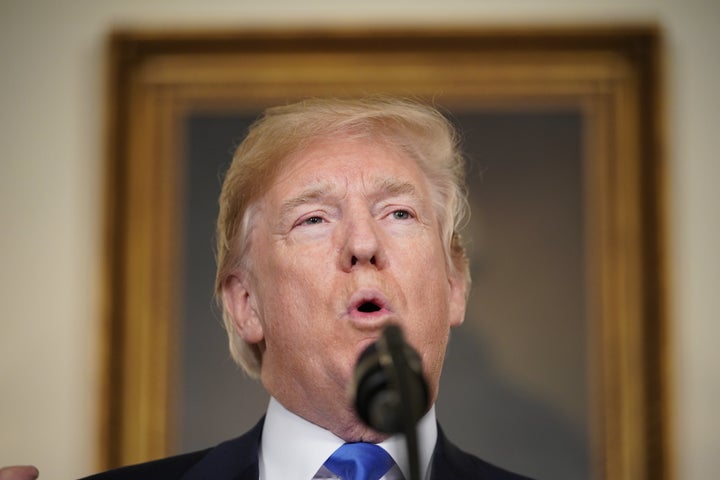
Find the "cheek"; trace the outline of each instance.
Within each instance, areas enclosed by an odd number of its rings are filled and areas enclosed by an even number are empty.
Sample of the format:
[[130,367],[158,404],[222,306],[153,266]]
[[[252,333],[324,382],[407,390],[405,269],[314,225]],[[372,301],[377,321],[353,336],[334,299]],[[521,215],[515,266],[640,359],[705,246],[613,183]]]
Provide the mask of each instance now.
[[317,319],[321,314],[322,306],[328,304],[327,294],[334,290],[324,282],[329,277],[326,272],[319,271],[321,261],[315,265],[310,262],[295,261],[281,265],[275,264],[268,266],[268,271],[275,274],[266,277],[261,288],[262,293],[259,297],[259,302],[262,307],[261,321],[265,326],[267,331],[266,340],[276,343],[280,347],[291,342],[297,342],[299,338],[306,342],[312,339],[312,334],[318,330]]
[[[411,292],[413,304],[420,305],[428,312],[434,312],[437,316],[444,313],[446,317],[450,296],[450,284],[447,277],[444,255],[440,249],[418,249],[407,249],[411,252],[406,262],[407,267],[404,271],[405,288]],[[443,323],[447,318],[435,318],[439,323]]]
[[[266,260],[260,266],[261,276],[259,284],[263,299],[269,305],[281,303],[291,305],[297,300],[307,296],[309,291],[317,287],[317,283],[324,277],[320,270],[324,267],[322,261],[316,260],[323,257],[312,251],[297,251],[292,249],[278,248],[265,255]],[[285,301],[293,298],[293,302]]]
[[434,376],[438,374],[442,364],[449,335],[450,325],[450,305],[451,291],[449,282],[445,273],[446,269],[444,254],[439,247],[416,250],[429,253],[425,256],[410,258],[410,265],[418,265],[416,269],[406,271],[406,288],[411,311],[415,312],[415,318],[410,318],[407,328],[410,343],[417,347],[423,357],[423,362],[428,373]]

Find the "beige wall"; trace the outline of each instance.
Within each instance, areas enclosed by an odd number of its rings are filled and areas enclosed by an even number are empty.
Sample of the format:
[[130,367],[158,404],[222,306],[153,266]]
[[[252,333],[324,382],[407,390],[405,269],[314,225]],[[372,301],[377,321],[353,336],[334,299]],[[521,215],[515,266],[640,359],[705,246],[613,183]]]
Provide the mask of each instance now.
[[720,177],[718,114],[720,110],[719,5],[715,0],[635,0],[433,1],[369,0],[344,4],[336,1],[304,2],[293,1],[89,0],[1,0],[0,5],[0,303],[0,465],[15,462],[36,463],[45,474],[41,478],[72,478],[92,472],[96,455],[98,296],[102,186],[102,43],[113,24],[164,26],[189,25],[363,24],[494,23],[544,23],[657,21],[666,32],[668,46],[668,107],[670,262],[672,272],[674,361],[676,415],[674,419],[679,479],[716,478],[720,473],[720,423],[715,409],[720,402],[720,354],[714,345],[720,337],[718,306],[720,279],[720,218],[716,185]]

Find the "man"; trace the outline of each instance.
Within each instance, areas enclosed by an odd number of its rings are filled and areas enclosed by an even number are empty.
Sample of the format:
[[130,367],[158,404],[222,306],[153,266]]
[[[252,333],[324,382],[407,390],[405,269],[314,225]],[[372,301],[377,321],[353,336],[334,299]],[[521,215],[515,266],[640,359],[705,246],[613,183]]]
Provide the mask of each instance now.
[[[217,229],[217,262],[216,293],[221,302],[233,358],[252,376],[258,377],[272,397],[266,416],[250,433],[210,449],[100,474],[91,479],[259,479],[269,480],[339,478],[332,453],[344,444],[379,444],[388,461],[375,478],[410,480],[402,437],[383,435],[361,423],[351,405],[348,389],[359,354],[380,336],[382,328],[391,323],[401,326],[409,343],[420,353],[432,405],[436,397],[450,329],[463,321],[469,284],[468,264],[456,229],[464,217],[463,164],[451,125],[435,110],[409,101],[376,98],[356,100],[314,100],[267,110],[239,147],[224,180]],[[421,479],[521,479],[459,450],[448,441],[438,427],[433,406],[418,423]]]

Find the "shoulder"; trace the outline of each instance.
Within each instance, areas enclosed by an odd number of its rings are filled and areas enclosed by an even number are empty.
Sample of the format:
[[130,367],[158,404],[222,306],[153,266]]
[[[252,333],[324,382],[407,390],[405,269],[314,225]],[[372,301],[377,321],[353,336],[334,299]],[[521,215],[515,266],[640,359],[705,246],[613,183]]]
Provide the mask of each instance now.
[[257,478],[258,451],[264,421],[264,417],[255,427],[240,437],[224,442],[214,447],[203,450],[124,467],[87,477],[81,480],[136,480],[140,479],[169,480],[185,479],[190,480],[210,478],[216,479]]
[[116,480],[152,478],[155,479],[178,479],[206,456],[213,449],[208,449],[200,451],[189,453],[148,462],[119,468],[87,477],[81,480]]
[[448,440],[440,428],[438,426],[438,438],[433,457],[432,466],[432,479],[457,478],[479,480],[530,480],[529,478],[508,471],[483,460],[473,455],[463,451]]

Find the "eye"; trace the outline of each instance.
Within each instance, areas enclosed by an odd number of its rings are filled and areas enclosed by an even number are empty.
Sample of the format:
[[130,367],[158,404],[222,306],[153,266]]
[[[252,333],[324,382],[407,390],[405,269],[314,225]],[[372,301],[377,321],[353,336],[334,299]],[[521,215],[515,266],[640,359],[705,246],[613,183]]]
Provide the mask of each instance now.
[[399,220],[406,220],[412,218],[412,214],[409,211],[405,210],[396,210],[392,212],[392,214],[393,218]]
[[301,225],[312,225],[319,224],[324,222],[323,218],[319,216],[312,216],[305,219],[301,222]]

